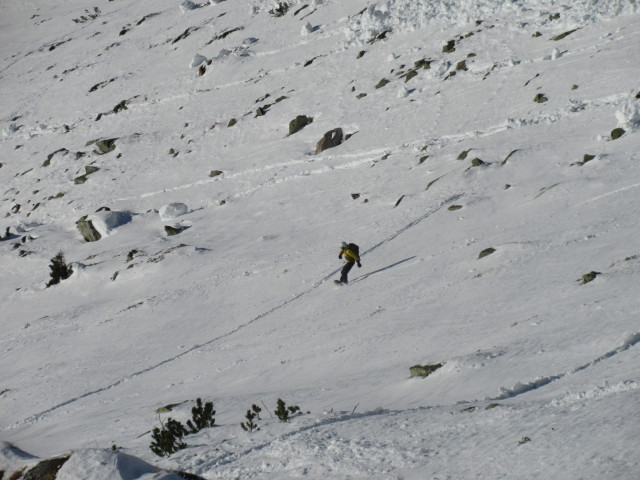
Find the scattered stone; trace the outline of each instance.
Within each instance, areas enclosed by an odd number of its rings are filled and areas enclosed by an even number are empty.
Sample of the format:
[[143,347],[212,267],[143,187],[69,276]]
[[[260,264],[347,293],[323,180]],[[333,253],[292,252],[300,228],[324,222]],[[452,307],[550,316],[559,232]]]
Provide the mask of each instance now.
[[365,52],[364,50],[359,52],[356,58],[359,59],[363,57],[366,53],[366,50]]
[[302,115],[298,115],[294,120],[290,121],[289,126],[289,135],[292,135],[296,133],[301,130],[308,125],[313,122],[313,118]]
[[391,82],[385,78],[383,78],[376,84],[375,88],[378,89],[383,87],[387,85],[387,84]]
[[585,274],[578,280],[582,286],[583,285],[586,284],[594,280],[595,280],[596,276],[601,274],[601,272],[598,272],[592,271],[586,274]]
[[504,166],[512,155],[519,151],[519,149],[514,149],[516,150],[512,150],[503,161],[501,164],[503,166]]
[[463,61],[458,62],[456,66],[456,70],[468,71],[468,68],[466,64],[466,60],[461,60]]
[[417,365],[410,367],[410,378],[416,377],[420,377],[425,378],[438,369],[444,366],[443,362],[438,364],[428,365],[430,364],[421,365]]
[[568,31],[558,35],[551,38],[552,41],[557,41],[561,40],[570,35],[578,30],[579,29],[575,29]]
[[622,128],[617,128],[611,131],[611,139],[614,140],[618,139],[626,133],[624,129]]
[[450,211],[455,211],[463,208],[462,205],[452,205],[448,207],[449,212]]
[[543,35],[539,32],[537,31],[531,36],[534,38],[540,37]]
[[507,190],[511,188],[511,185],[509,184],[505,184],[504,189]]
[[325,133],[322,139],[317,143],[316,147],[315,154],[318,154],[325,150],[338,146],[342,143],[343,139],[343,132],[341,128],[336,128]]
[[462,152],[458,155],[457,160],[464,160],[466,159],[468,154],[472,149],[469,149]]
[[233,118],[229,121],[228,126],[229,127],[231,127],[236,125],[237,124],[237,120],[234,118]]
[[420,156],[419,163],[418,162],[419,166],[421,164],[429,158],[429,155],[425,155],[421,157]]
[[89,175],[96,172],[100,170],[100,168],[95,166],[85,166],[85,169],[86,175]]
[[472,167],[476,167],[487,166],[488,164],[489,163],[485,162],[479,158],[475,157],[471,162]]
[[556,20],[560,19],[560,13],[555,13],[557,14],[552,14],[548,17],[550,21]]
[[96,153],[101,154],[106,154],[114,150],[115,150],[116,146],[115,141],[118,139],[116,138],[109,139],[99,140],[95,142],[95,146],[99,149],[94,152]]
[[361,99],[367,96],[367,94],[365,93],[361,93],[356,96],[357,99]]
[[352,193],[351,196],[353,200],[355,200],[359,198],[360,198],[360,194],[358,193]]
[[585,154],[583,158],[582,164],[584,165],[586,163],[596,158],[596,156],[595,155]]
[[174,226],[165,225],[164,227],[165,231],[168,236],[173,236],[178,234],[182,232],[184,229],[183,227],[179,226],[174,227]]
[[393,208],[396,208],[401,202],[405,196],[406,195],[402,195],[397,201],[394,206]]
[[211,170],[209,174],[209,177],[215,177],[223,174],[223,172],[219,170]]
[[445,53],[451,53],[455,51],[455,40],[449,40],[447,44],[442,47],[442,52]]
[[548,101],[548,99],[544,94],[540,93],[538,93],[534,98],[534,102],[539,103],[543,103],[547,101]]
[[485,408],[485,410],[490,410],[500,406],[500,404],[498,403],[489,403]]
[[78,185],[83,184],[84,184],[87,180],[88,179],[86,175],[82,175],[75,178],[74,179],[74,184]]
[[480,259],[492,254],[497,250],[489,246],[489,248],[485,249],[479,253],[478,259]]

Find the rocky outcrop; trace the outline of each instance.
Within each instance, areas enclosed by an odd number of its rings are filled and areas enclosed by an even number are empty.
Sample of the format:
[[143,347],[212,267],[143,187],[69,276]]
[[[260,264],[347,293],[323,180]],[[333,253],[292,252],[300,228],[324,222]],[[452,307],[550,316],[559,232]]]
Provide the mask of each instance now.
[[316,154],[320,153],[325,150],[335,147],[341,144],[343,140],[343,132],[341,128],[336,128],[325,133],[322,139],[317,143],[315,152]]
[[301,130],[308,125],[313,122],[313,118],[309,117],[305,115],[299,115],[289,123],[289,135],[292,135],[296,133]]
[[75,223],[78,229],[86,242],[94,242],[99,240],[103,237],[101,235],[93,225],[92,220],[88,220],[88,216],[84,216]]

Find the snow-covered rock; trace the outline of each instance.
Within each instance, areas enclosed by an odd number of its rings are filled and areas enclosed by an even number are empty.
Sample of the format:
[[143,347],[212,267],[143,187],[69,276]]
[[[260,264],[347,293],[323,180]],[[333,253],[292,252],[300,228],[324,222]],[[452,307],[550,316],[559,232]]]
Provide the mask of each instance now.
[[159,209],[159,213],[160,217],[163,221],[167,221],[172,220],[180,216],[184,215],[188,213],[188,206],[184,203],[177,202],[173,202],[163,206]]

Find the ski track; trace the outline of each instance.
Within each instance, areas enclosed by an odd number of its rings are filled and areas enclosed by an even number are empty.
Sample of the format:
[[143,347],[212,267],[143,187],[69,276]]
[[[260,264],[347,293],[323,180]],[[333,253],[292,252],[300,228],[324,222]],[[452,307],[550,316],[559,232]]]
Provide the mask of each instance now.
[[543,387],[568,376],[582,371],[592,367],[629,349],[640,343],[640,332],[636,332],[628,337],[620,346],[583,365],[577,367],[565,373],[557,375],[542,377],[527,383],[520,383],[509,389],[502,388],[502,394],[496,397],[488,398],[487,401],[494,401],[510,399]]
[[[14,429],[26,424],[32,424],[42,421],[51,413],[85,398],[100,394],[117,387],[122,384],[173,362],[203,348],[233,335],[238,332],[267,317],[273,313],[287,306],[315,290],[341,270],[338,268],[325,276],[310,287],[257,316],[251,320],[240,325],[224,334],[218,336],[201,344],[197,344],[175,356],[166,359],[158,363],[128,375],[108,385],[85,393],[51,407],[45,410],[17,422],[9,426],[0,428],[0,431],[4,431]],[[371,253],[386,244],[394,240],[403,233],[414,227],[447,205],[465,196],[462,192],[449,197],[416,219],[364,252],[361,256]],[[640,333],[637,340],[640,343]]]

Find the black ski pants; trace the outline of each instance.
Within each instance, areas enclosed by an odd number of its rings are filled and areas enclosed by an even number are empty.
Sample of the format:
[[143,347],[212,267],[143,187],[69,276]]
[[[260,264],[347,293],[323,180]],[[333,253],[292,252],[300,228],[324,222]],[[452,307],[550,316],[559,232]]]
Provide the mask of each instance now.
[[345,284],[349,282],[347,276],[350,270],[351,270],[355,263],[354,261],[348,261],[344,266],[341,271],[341,276],[340,281]]

